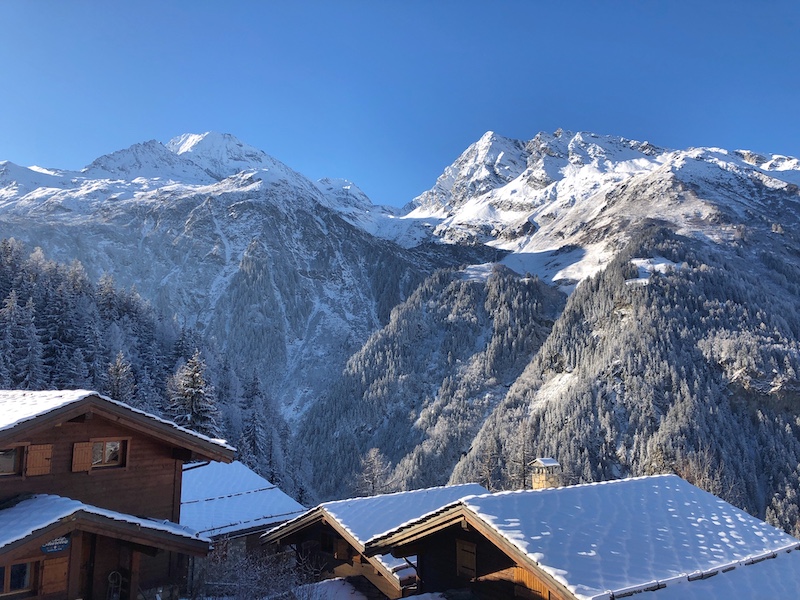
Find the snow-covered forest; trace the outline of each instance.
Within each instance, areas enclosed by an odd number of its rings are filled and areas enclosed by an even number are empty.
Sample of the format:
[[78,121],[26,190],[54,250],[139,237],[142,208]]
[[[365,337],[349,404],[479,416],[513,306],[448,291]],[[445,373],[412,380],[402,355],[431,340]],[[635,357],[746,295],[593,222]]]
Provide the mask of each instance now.
[[32,250],[12,238],[0,241],[0,369],[0,388],[34,390],[80,388],[96,390],[126,404],[166,417],[209,436],[238,441],[241,460],[278,484],[287,472],[284,455],[289,431],[280,413],[264,393],[256,376],[241,384],[227,360],[220,357],[214,346],[195,331],[180,328],[171,320],[160,315],[134,290],[119,290],[108,275],[93,284],[77,260],[67,266],[48,259],[39,248]]

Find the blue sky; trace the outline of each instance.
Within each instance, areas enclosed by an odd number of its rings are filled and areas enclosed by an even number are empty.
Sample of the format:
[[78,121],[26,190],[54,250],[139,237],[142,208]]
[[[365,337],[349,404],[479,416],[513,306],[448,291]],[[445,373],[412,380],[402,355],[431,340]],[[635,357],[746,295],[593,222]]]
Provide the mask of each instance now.
[[519,140],[559,128],[625,136],[675,148],[710,145],[800,156],[800,2],[771,0],[509,1],[437,0],[287,1],[121,0],[112,1],[3,0],[0,4],[0,160],[62,168],[81,168],[100,155],[149,139],[164,141],[180,133],[213,130],[232,133],[310,177],[344,177],[356,182],[376,203],[403,204],[431,186],[443,169],[488,129]]

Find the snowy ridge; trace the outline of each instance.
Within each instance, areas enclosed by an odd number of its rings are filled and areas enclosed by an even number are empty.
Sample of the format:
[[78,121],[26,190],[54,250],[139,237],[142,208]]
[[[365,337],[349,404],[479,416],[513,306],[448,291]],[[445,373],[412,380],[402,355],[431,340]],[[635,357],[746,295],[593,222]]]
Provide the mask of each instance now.
[[126,149],[117,151],[99,158],[80,172],[85,179],[104,179],[132,181],[139,178],[205,184],[213,183],[214,179],[203,169],[192,162],[178,156],[156,140],[136,144]]
[[282,163],[258,149],[242,142],[230,134],[213,132],[207,132],[202,134],[184,134],[172,139],[166,144],[166,148],[182,159],[186,159],[203,168],[211,177],[220,180],[245,171],[269,171],[272,177],[279,179],[295,179],[301,176]]
[[493,132],[489,131],[467,149],[437,180],[433,188],[413,200],[409,206],[412,218],[416,214],[445,214],[457,208],[471,197],[482,194],[510,182],[524,171],[528,155],[522,142],[503,137]]

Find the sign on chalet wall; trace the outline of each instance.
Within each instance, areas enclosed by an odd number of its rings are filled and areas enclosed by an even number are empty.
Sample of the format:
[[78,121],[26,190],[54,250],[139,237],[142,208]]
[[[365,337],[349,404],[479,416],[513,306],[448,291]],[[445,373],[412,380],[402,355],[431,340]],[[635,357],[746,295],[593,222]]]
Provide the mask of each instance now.
[[41,551],[46,554],[58,552],[62,551],[68,548],[70,544],[70,540],[68,536],[62,536],[49,541],[41,545]]

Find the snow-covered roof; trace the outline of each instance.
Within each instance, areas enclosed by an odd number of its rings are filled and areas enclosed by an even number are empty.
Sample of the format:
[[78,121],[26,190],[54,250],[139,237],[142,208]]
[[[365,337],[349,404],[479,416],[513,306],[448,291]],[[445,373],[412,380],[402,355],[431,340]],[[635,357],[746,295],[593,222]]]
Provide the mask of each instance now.
[[181,523],[211,537],[239,534],[268,527],[291,519],[306,511],[304,507],[275,486],[240,462],[236,461],[229,464],[211,463],[199,467],[190,466],[184,470],[181,495]]
[[205,443],[213,444],[231,452],[235,450],[223,440],[213,439],[192,430],[180,426],[172,422],[102,395],[94,391],[84,390],[25,391],[15,390],[0,390],[0,432],[11,429],[23,423],[52,412],[71,404],[76,403],[91,397],[129,411],[188,435]]
[[[312,522],[314,515],[326,514],[333,518],[341,529],[348,534],[359,551],[363,551],[366,541],[388,530],[402,526],[463,497],[478,494],[483,494],[488,491],[478,484],[462,484],[451,486],[437,487],[375,496],[354,498],[323,503],[294,519],[277,527],[266,534],[271,540],[278,540],[280,532],[302,527],[304,522]],[[414,557],[410,558],[411,565],[403,558],[396,558],[387,553],[370,558],[382,566],[390,576],[399,582],[409,569],[413,569]]]
[[674,581],[665,587],[656,591],[655,595],[648,593],[634,596],[639,600],[706,600],[713,598],[728,600],[751,600],[759,598],[770,599],[787,599],[797,597],[800,586],[800,551],[794,550],[790,552],[779,552],[772,558],[748,565],[742,565],[705,579],[694,579],[690,582],[687,577]]
[[389,530],[403,525],[458,499],[477,494],[484,494],[488,491],[477,483],[423,489],[368,497],[363,497],[327,502],[319,506],[332,516],[363,546],[369,539]]
[[72,403],[76,402],[92,395],[98,395],[94,392],[84,390],[38,391],[0,390],[0,431],[12,428],[20,423],[27,421]]
[[123,523],[134,525],[141,529],[162,532],[196,541],[210,542],[207,538],[201,536],[187,527],[170,522],[147,519],[96,507],[76,500],[60,496],[41,494],[25,499],[10,507],[0,510],[0,553],[4,547],[21,540],[61,520],[79,513],[98,516]]
[[[730,597],[718,590],[739,586],[747,590],[772,585],[779,589],[800,583],[800,541],[673,475],[662,475],[543,490],[508,492],[467,497],[452,505],[454,509],[460,505],[486,524],[580,599],[604,599],[661,585],[656,599],[699,597]],[[778,559],[752,563],[776,553],[780,555]]]
[[534,465],[546,467],[556,467],[560,466],[557,460],[549,457],[541,457],[543,458],[538,458],[534,461]]

